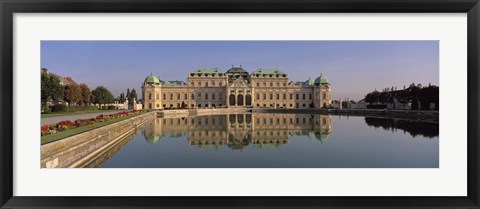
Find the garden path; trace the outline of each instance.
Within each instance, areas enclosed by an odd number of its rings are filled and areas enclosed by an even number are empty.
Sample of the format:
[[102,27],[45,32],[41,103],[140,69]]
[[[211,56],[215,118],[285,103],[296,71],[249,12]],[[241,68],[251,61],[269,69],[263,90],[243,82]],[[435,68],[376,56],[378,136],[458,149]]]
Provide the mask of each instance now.
[[117,110],[119,111],[114,111],[103,113],[89,113],[74,115],[57,116],[55,117],[41,118],[41,123],[42,127],[44,125],[54,124],[61,121],[69,120],[73,122],[74,121],[78,119],[87,119],[95,117],[102,114],[112,114],[125,111],[126,110]]

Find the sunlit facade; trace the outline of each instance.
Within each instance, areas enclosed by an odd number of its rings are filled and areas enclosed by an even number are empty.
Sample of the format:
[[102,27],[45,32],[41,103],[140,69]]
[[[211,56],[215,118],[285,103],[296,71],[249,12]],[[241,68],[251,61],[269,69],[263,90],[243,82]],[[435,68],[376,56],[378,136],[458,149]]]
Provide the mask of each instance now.
[[332,101],[332,95],[331,86],[327,78],[321,75],[314,80],[310,79],[303,81],[289,81],[288,75],[278,69],[256,69],[250,74],[241,67],[233,67],[226,72],[224,72],[217,68],[202,69],[198,69],[192,72],[188,75],[187,82],[181,81],[164,81],[152,74],[145,79],[142,86],[144,109],[151,109],[205,108],[232,107],[283,108],[327,108],[331,107]]

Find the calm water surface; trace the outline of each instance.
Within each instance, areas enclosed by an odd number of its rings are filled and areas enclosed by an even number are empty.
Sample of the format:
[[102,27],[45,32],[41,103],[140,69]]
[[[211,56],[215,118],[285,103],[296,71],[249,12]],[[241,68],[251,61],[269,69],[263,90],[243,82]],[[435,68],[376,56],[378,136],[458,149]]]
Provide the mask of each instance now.
[[176,118],[161,118],[153,119],[145,125],[137,129],[136,133],[128,137],[120,144],[106,155],[99,158],[97,166],[111,168],[301,168],[439,168],[439,128],[438,123],[415,122],[403,120],[379,118],[292,114],[233,114],[223,115]]

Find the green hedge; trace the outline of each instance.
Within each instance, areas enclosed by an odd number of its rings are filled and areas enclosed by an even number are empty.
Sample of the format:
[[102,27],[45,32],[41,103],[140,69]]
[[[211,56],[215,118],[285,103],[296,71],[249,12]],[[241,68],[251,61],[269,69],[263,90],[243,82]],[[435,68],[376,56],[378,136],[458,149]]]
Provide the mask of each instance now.
[[93,110],[97,110],[98,108],[94,106],[67,106],[62,104],[58,104],[53,106],[51,111],[54,112],[75,112],[80,111]]

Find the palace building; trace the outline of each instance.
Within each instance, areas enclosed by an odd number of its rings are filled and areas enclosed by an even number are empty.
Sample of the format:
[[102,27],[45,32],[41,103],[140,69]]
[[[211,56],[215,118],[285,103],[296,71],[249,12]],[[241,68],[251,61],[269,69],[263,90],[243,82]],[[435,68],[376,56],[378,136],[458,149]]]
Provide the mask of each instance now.
[[145,109],[201,108],[236,107],[281,108],[331,108],[332,100],[331,86],[327,78],[321,75],[314,80],[310,79],[303,81],[290,81],[287,74],[278,69],[256,69],[250,74],[241,67],[233,67],[225,72],[217,68],[211,68],[207,69],[201,68],[189,73],[186,84],[184,81],[164,81],[152,74],[145,79],[142,86],[143,103]]

